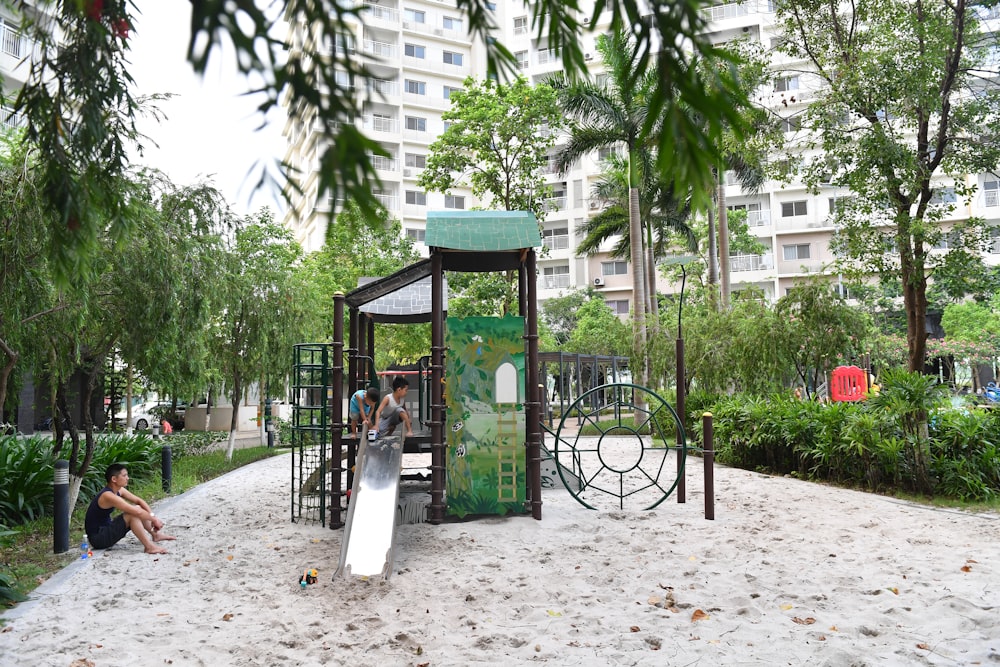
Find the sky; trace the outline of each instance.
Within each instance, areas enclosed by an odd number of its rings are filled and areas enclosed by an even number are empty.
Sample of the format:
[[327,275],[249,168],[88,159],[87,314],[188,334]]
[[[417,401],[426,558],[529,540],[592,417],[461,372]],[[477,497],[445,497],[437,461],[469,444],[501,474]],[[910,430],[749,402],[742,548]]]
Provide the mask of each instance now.
[[259,166],[248,176],[253,164],[282,159],[286,143],[281,134],[284,118],[283,111],[272,112],[264,129],[257,131],[263,118],[256,108],[262,98],[242,96],[251,84],[237,70],[232,55],[216,51],[210,60],[204,78],[197,76],[185,58],[190,31],[191,4],[189,0],[137,0],[138,11],[130,37],[129,72],[136,81],[136,94],[173,93],[177,97],[157,104],[166,117],[160,123],[146,118],[139,123],[140,131],[149,137],[143,156],[133,156],[134,163],[155,167],[166,173],[176,185],[189,185],[208,176],[238,214],[247,214],[266,206],[279,213],[285,209],[278,193],[266,190],[253,191],[260,172]]

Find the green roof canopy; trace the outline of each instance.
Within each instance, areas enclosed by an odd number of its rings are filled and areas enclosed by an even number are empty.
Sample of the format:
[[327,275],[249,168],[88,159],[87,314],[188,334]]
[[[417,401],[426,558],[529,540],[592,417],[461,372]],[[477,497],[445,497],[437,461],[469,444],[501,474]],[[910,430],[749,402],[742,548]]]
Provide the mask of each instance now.
[[537,220],[533,213],[521,211],[430,211],[427,215],[425,246],[451,250],[478,252],[498,252],[519,250],[541,246],[542,242]]

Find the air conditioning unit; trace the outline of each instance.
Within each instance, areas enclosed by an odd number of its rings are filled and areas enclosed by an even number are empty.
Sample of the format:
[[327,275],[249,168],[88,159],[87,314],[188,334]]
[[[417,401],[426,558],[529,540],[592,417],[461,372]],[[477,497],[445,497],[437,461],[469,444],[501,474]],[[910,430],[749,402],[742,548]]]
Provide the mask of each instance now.
[[600,205],[601,204],[597,201],[593,201],[593,200],[589,202],[589,209],[591,210],[595,210],[599,209]]
[[412,173],[412,170],[408,168],[404,168],[403,171],[403,176],[406,177],[410,177]]
[[593,54],[589,53],[586,53],[584,57],[585,61],[591,61],[593,58]]
[[443,29],[437,28],[435,29],[434,30],[434,34],[437,36],[443,36]]
[[410,22],[404,21],[403,21],[402,25],[404,30],[407,30],[411,29],[411,25]]
[[588,25],[590,22],[590,17],[584,17],[583,19],[583,23],[584,25]]
[[602,277],[594,277],[593,282],[594,286],[600,287],[605,285],[605,279]]

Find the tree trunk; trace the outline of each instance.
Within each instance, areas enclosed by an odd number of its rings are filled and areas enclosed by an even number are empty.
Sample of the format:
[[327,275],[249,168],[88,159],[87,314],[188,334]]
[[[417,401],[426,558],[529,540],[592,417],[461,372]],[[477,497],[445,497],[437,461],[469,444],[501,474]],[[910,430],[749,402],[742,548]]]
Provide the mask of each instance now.
[[232,413],[229,437],[226,455],[226,461],[232,461],[236,435],[238,429],[239,407],[242,392],[241,387],[241,380],[238,373],[234,375],[234,382],[232,404]]
[[133,369],[131,363],[128,363],[126,371],[126,427],[125,431],[128,436],[133,435],[132,421],[133,399]]
[[925,274],[917,268],[917,263],[914,258],[908,257],[903,254],[901,258],[901,274],[904,305],[907,321],[908,369],[912,372],[923,373],[926,359],[926,343],[927,333],[926,324],[927,302]]
[[[0,338],[0,348],[7,357],[7,362],[0,371],[0,422],[3,421],[2,417],[7,395],[8,380],[20,355],[7,345],[6,341]],[[14,423],[18,422],[15,416]]]
[[649,315],[649,321],[650,325],[654,325],[658,322],[659,316],[659,309],[657,297],[657,286],[656,288],[657,274],[653,246],[651,228],[647,232],[647,241],[645,249],[645,257],[646,267],[645,271],[647,279],[647,311]]
[[708,257],[707,262],[709,291],[708,292],[709,298],[713,306],[717,306],[718,302],[716,298],[716,293],[718,281],[717,264],[717,243],[714,207],[710,207],[708,213],[708,228],[707,232],[708,242]]
[[648,364],[646,350],[645,286],[643,244],[643,232],[640,219],[639,204],[639,189],[631,186],[630,191],[629,220],[630,240],[630,258],[633,282],[633,323],[634,347],[641,360],[639,371],[639,386],[647,386],[648,378]]
[[720,301],[722,309],[727,309],[729,304],[730,284],[729,239],[728,218],[726,205],[724,172],[722,172],[719,179],[718,192],[718,242],[720,285]]

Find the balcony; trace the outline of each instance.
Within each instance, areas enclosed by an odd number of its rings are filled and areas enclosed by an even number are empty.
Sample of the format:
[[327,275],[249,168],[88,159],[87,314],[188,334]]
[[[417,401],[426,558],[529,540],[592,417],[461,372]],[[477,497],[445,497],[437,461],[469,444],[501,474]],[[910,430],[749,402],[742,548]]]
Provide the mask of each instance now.
[[383,207],[389,211],[396,211],[398,208],[398,196],[393,194],[384,194],[376,193],[373,195]]
[[379,58],[394,59],[398,57],[398,47],[396,44],[372,40],[364,40],[363,45],[363,51],[365,54]]
[[13,109],[5,106],[0,106],[0,128],[7,131],[16,129],[25,126],[25,122],[24,117],[20,114],[15,113]]
[[747,224],[749,228],[768,227],[771,225],[770,210],[753,210],[747,212]]
[[545,235],[543,238],[543,246],[551,250],[563,250],[569,248],[569,235]]
[[374,3],[364,2],[363,5],[364,10],[363,17],[366,22],[373,21],[390,24],[398,25],[400,20],[399,10],[382,6]]
[[399,95],[399,86],[398,82],[372,78],[367,80],[366,87],[369,93],[380,96],[383,98],[396,97]]
[[399,124],[396,119],[381,116],[363,115],[362,119],[365,128],[376,132],[389,133],[398,133]]
[[566,210],[567,200],[566,196],[547,197],[544,201],[544,210],[548,212],[562,210]]
[[771,270],[774,268],[773,257],[770,253],[757,255],[733,255],[729,257],[730,272],[740,272]]
[[561,58],[558,50],[545,48],[547,49],[539,49],[537,53],[537,64],[542,65],[553,63],[560,62]]
[[568,273],[563,274],[549,275],[540,276],[539,283],[539,287],[542,289],[565,289],[570,287],[570,277]]
[[398,161],[394,158],[381,156],[379,155],[369,154],[369,159],[373,167],[377,170],[381,171],[396,172]]
[[5,24],[0,24],[0,54],[6,55],[19,60],[25,56],[24,39],[20,32],[17,31]]

